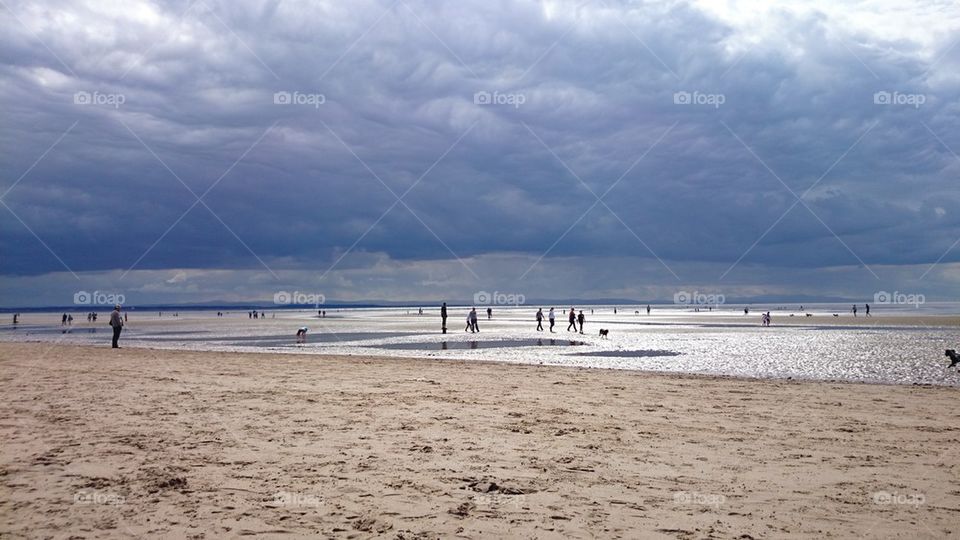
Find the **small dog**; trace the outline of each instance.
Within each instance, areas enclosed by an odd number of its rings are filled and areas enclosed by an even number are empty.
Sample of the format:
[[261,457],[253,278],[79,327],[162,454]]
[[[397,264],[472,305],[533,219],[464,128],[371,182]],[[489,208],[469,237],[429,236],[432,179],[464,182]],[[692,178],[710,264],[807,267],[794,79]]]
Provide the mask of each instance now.
[[947,349],[945,352],[945,356],[949,357],[952,361],[948,367],[948,369],[958,365],[960,362],[960,355],[957,354],[955,350],[951,349]]
[[811,317],[814,315],[812,314],[808,313],[804,315],[807,317]]
[[599,332],[599,336],[602,338],[608,338],[609,329],[600,329]]

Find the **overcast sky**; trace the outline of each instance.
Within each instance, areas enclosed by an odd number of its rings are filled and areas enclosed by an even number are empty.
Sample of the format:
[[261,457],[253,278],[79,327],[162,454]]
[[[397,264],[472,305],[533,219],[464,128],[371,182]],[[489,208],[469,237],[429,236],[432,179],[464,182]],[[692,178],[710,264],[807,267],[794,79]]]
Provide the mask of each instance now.
[[2,0],[0,46],[0,305],[64,305],[78,290],[123,292],[128,303],[270,300],[277,291],[320,292],[329,299],[434,301],[496,290],[540,298],[624,298],[669,300],[679,291],[722,292],[729,296],[815,295],[870,299],[879,291],[922,293],[930,300],[960,300],[960,6],[954,1],[694,1],[688,2],[548,1],[162,1]]

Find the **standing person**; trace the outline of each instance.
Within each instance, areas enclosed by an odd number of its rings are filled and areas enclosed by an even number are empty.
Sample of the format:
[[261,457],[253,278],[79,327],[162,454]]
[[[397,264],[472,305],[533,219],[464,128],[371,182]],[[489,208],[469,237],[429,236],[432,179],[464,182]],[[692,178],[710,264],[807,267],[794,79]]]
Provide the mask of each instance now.
[[472,308],[470,315],[470,320],[472,328],[472,332],[475,333],[479,332],[478,320],[478,316],[475,308]]
[[447,306],[445,302],[443,302],[441,308],[440,312],[441,318],[441,329],[443,334],[447,334],[447,328],[446,324],[447,318]]
[[865,316],[867,317],[871,317],[869,304],[865,304]]
[[577,320],[579,324],[580,329],[579,332],[580,334],[584,334],[583,328],[584,324],[585,318],[583,311],[581,310],[579,313]]
[[649,315],[650,315],[651,309],[650,305],[648,304],[646,307],[646,314]]
[[491,320],[492,318],[492,308],[490,307],[488,307],[486,311],[488,320]]
[[548,314],[550,333],[554,333],[555,319],[555,312],[553,307],[551,307]]
[[568,315],[568,322],[569,322],[567,330],[568,332],[571,331],[571,327],[576,333],[576,314],[574,308],[571,309]]
[[857,315],[857,307],[855,303],[852,307],[852,312],[854,317],[858,316]]
[[109,324],[113,330],[112,348],[119,348],[118,342],[124,323],[120,313],[121,307],[118,303],[111,314]]
[[65,326],[67,322],[67,315],[65,312],[62,316],[62,326]]
[[617,312],[617,308],[615,306],[613,309],[613,312],[616,316]]
[[[542,321],[543,321],[544,316],[542,312],[542,308],[539,308],[536,314],[537,327],[537,331],[543,331]],[[16,324],[16,316],[14,320]]]

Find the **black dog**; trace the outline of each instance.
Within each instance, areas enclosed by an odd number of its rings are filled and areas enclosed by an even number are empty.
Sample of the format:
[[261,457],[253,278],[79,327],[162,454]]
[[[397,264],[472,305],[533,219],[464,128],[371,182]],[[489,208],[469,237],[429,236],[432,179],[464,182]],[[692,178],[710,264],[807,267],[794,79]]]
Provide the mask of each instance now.
[[609,330],[607,329],[600,329],[599,332],[599,336],[603,338],[607,338],[608,336]]
[[960,355],[957,354],[955,350],[951,349],[947,349],[945,352],[945,356],[949,357],[952,361],[948,368],[952,368],[960,363]]

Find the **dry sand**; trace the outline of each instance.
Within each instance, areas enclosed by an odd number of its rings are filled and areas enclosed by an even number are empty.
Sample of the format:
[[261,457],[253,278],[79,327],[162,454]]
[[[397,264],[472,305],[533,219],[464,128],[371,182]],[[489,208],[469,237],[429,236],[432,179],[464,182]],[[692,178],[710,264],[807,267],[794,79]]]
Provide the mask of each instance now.
[[153,537],[184,538],[256,537],[520,538],[770,538],[797,537],[939,538],[960,536],[960,390],[947,388],[728,379],[469,362],[167,351],[0,343],[3,399],[0,536],[68,538]]

